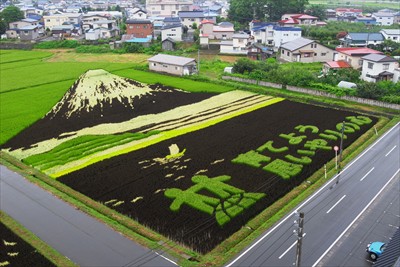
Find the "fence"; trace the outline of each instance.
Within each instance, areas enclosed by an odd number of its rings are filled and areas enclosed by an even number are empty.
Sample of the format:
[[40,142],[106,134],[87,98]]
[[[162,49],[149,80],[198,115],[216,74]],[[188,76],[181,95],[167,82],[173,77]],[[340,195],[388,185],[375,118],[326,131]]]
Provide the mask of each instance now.
[[291,91],[303,93],[311,95],[320,96],[337,99],[341,99],[369,105],[387,108],[398,110],[400,110],[400,105],[396,104],[393,104],[375,100],[367,99],[351,96],[339,96],[329,93],[317,90],[310,89],[293,86],[286,86],[286,88],[281,84],[267,82],[250,79],[246,79],[237,77],[227,76],[223,76],[222,79],[227,80],[231,80],[246,83],[258,85],[266,87],[270,87],[280,89],[285,89]]
[[9,49],[24,50],[29,50],[33,49],[34,44],[32,43],[16,43],[0,42],[0,49],[4,49],[9,50]]

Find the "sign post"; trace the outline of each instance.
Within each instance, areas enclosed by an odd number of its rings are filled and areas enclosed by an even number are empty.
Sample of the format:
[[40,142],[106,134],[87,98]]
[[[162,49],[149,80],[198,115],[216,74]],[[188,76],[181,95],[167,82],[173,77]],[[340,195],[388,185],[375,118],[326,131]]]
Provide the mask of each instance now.
[[337,159],[339,147],[338,146],[334,146],[334,148],[333,148],[335,152],[335,167],[337,171],[338,168],[338,160]]

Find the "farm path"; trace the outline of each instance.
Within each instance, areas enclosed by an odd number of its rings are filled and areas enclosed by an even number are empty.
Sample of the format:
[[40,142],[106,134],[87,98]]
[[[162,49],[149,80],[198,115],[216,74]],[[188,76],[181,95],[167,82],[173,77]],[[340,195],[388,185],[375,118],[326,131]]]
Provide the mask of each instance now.
[[57,198],[41,188],[31,183],[19,174],[11,171],[4,166],[0,164],[0,209],[6,213],[24,226],[52,247],[80,266],[176,266],[174,262],[166,257],[139,245],[79,210]]

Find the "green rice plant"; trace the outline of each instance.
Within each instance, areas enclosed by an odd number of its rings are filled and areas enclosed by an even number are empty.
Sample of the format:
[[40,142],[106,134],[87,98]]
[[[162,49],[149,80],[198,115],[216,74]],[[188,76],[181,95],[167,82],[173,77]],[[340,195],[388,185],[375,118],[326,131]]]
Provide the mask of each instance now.
[[289,148],[285,146],[286,147],[277,148],[273,147],[273,141],[269,141],[255,150],[258,152],[262,152],[266,150],[273,153],[281,153],[286,151],[290,149]]
[[63,165],[69,162],[80,159],[86,156],[106,149],[112,147],[130,142],[134,140],[138,140],[157,133],[159,132],[149,132],[145,134],[141,133],[127,133],[116,135],[95,135],[81,136],[71,140],[69,140],[56,147],[48,152],[30,156],[22,161],[28,164],[37,167],[42,170],[48,169],[58,165]]
[[253,167],[258,168],[262,166],[261,163],[266,163],[270,161],[272,159],[268,157],[260,154],[253,150],[250,151],[242,154],[241,154],[235,158],[231,161],[232,163],[249,165],[249,166]]
[[308,156],[303,156],[300,158],[295,157],[291,155],[286,155],[285,158],[295,163],[301,164],[304,165],[308,165],[312,163],[312,162],[311,158],[307,157]]
[[303,150],[299,149],[298,151],[297,149],[297,153],[301,155],[308,156],[313,156],[315,155],[315,151],[307,150]]
[[44,58],[49,57],[53,54],[49,52],[36,51],[34,52],[30,51],[18,50],[0,50],[1,63],[2,67],[3,65],[7,65],[9,63],[21,61],[26,61],[34,59],[39,59],[39,60]]

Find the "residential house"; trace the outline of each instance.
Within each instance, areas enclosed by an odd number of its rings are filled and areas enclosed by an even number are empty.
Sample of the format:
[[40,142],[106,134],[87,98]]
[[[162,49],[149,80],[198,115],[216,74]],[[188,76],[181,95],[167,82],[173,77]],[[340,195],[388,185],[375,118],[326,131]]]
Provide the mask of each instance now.
[[316,26],[318,19],[318,17],[312,16],[305,14],[284,14],[281,19],[278,23],[282,26],[295,26],[299,25],[310,26]]
[[178,17],[167,17],[163,19],[163,26],[172,25],[182,24],[181,19]]
[[362,16],[362,9],[348,8],[336,8],[336,16],[339,17],[357,17]]
[[400,30],[398,29],[384,29],[380,30],[380,32],[383,36],[385,40],[390,40],[395,42],[400,43]]
[[175,49],[176,41],[171,38],[167,37],[169,38],[164,39],[162,42],[162,50],[165,51],[174,51]]
[[159,16],[164,17],[175,16],[177,15],[179,11],[192,11],[193,1],[191,0],[147,0],[146,3],[146,11],[148,12],[148,16]]
[[373,33],[365,32],[363,33],[348,33],[341,41],[342,45],[345,47],[365,47],[369,45],[378,45],[384,42],[384,38],[381,32],[376,33]]
[[370,82],[387,81],[385,80],[393,81],[394,72],[398,67],[398,63],[396,59],[389,57],[385,55],[377,54],[371,54],[366,56],[362,57],[363,62],[362,69],[361,79]]
[[180,24],[173,24],[171,25],[165,25],[161,30],[161,39],[162,41],[168,38],[169,38],[175,41],[176,42],[181,42],[182,40],[182,33],[183,35],[182,25]]
[[257,43],[251,43],[247,48],[247,57],[253,60],[261,60],[261,61],[265,60],[273,55],[274,51],[270,48],[262,45],[263,44]]
[[42,16],[44,12],[44,10],[42,9],[31,6],[23,6],[25,7],[21,7],[20,10],[24,13],[24,17],[26,18],[31,14],[39,15]]
[[[96,20],[95,22],[94,20],[90,26],[89,24],[90,28],[85,31],[85,39],[90,40],[94,40],[111,38],[115,37],[119,35],[120,31],[119,27],[116,25],[116,21],[114,20]],[[98,39],[93,39],[93,38],[97,38]]]
[[51,32],[53,36],[61,36],[59,37],[66,36],[70,36],[73,34],[79,34],[81,33],[76,31],[78,30],[71,24],[63,24],[65,25],[53,26]]
[[325,16],[328,21],[335,21],[337,20],[336,11],[337,10],[331,9],[326,9],[325,12]]
[[226,22],[222,22],[217,25],[214,25],[213,21],[207,20],[203,20],[200,25],[200,36],[204,38],[206,38],[206,37],[211,40],[215,39],[220,40],[231,40],[234,33],[234,28],[232,23]]
[[143,10],[140,8],[134,7],[136,8],[129,8],[125,9],[127,14],[127,18],[130,20],[135,19],[146,19],[147,17],[147,12]]
[[266,45],[270,45],[271,46],[273,45],[274,33],[274,27],[277,25],[274,23],[251,23],[250,26],[250,33],[254,38],[254,42]]
[[300,62],[305,63],[320,62],[324,62],[333,60],[334,50],[331,49],[312,40],[301,37],[295,40],[285,43],[280,46],[280,51],[279,56],[281,61],[288,62]]
[[145,47],[149,47],[151,45],[152,41],[152,36],[143,37],[143,38],[133,36],[135,35],[128,34],[124,34],[123,36],[122,34],[121,41],[124,43],[134,43],[139,44]]
[[93,29],[93,23],[97,21],[104,21],[109,19],[109,17],[101,15],[89,15],[85,14],[82,19],[82,26],[83,30]]
[[380,25],[385,26],[393,25],[394,21],[394,13],[388,12],[380,12],[378,13],[372,13],[372,17],[376,19],[376,24]]
[[53,14],[55,15],[51,15],[43,16],[45,30],[46,29],[52,30],[54,26],[60,26],[64,24],[62,23],[69,22],[69,18],[66,16],[62,14]]
[[394,24],[400,24],[400,11],[395,13],[394,14]]
[[39,22],[41,21],[33,19],[26,18],[18,21],[16,21],[9,23],[9,29],[18,29],[27,26],[38,26],[42,27],[41,26]]
[[22,41],[30,41],[35,40],[40,37],[41,33],[40,28],[41,30],[41,26],[37,25],[28,25],[20,27],[11,29],[6,31],[7,38],[11,38],[14,39],[18,38]]
[[222,22],[218,24],[213,26],[213,31],[212,36],[213,34],[214,39],[223,40],[228,40],[233,38],[234,30],[234,26],[232,23],[228,22]]
[[159,54],[148,59],[149,65],[149,69],[152,71],[161,72],[180,76],[196,74],[197,72],[197,63],[194,58],[190,58],[170,55],[163,54]]
[[352,66],[347,62],[343,60],[338,60],[340,61],[329,61],[324,63],[323,66],[323,73],[326,74],[333,71],[334,72],[340,69],[345,69],[352,68]]
[[302,37],[302,29],[298,27],[283,27],[275,26],[273,29],[273,39],[272,46],[274,47],[274,51],[278,51],[281,45],[285,43],[293,41],[301,37]]
[[376,19],[377,18],[371,17],[358,17],[353,21],[356,23],[362,23],[366,25],[375,25],[377,24]]
[[198,26],[196,27],[200,26],[201,22],[203,21],[205,17],[203,12],[201,11],[179,11],[178,13],[178,17],[179,17],[183,25],[189,28],[190,29],[192,29],[194,23]]
[[107,19],[112,19],[121,20],[123,17],[123,13],[119,11],[89,11],[84,15],[91,16],[97,15],[107,17]]
[[73,25],[77,28],[81,28],[83,15],[80,13],[63,13],[61,14],[57,14],[45,16],[43,16],[44,24],[45,29],[49,29],[51,30],[56,26],[60,26],[66,23],[69,23]]
[[150,20],[127,20],[126,23],[126,34],[129,35],[133,35],[134,37],[141,38],[145,38],[148,36],[153,36],[153,26]]
[[221,41],[220,46],[220,53],[225,54],[246,55],[247,55],[248,51],[248,41],[250,36],[248,34],[242,33],[237,33],[232,35],[232,40],[226,41]]
[[337,52],[334,57],[335,62],[336,61],[344,61],[350,64],[352,68],[358,70],[362,68],[362,60],[361,58],[367,55],[372,54],[383,54],[382,52],[368,48],[364,47],[359,48],[355,47],[343,47],[341,48],[336,48],[336,52]]

